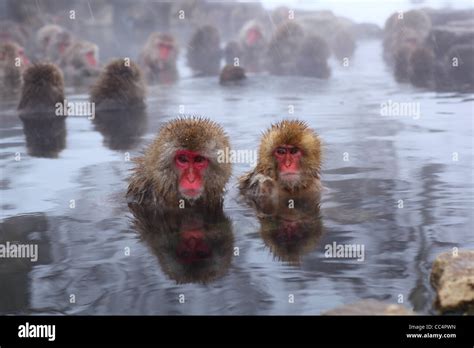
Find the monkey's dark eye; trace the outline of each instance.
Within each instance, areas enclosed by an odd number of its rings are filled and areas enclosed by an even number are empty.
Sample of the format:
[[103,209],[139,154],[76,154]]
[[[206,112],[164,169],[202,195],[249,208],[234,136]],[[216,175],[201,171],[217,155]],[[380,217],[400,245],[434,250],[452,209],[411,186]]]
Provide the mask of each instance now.
[[188,160],[187,156],[183,155],[178,155],[177,157],[177,161],[181,163],[187,163],[188,161]]
[[201,156],[196,156],[194,160],[195,163],[201,163],[205,161],[205,157]]
[[296,147],[294,147],[290,149],[290,154],[297,154],[299,151],[300,150]]
[[282,147],[278,147],[276,151],[277,154],[282,155],[286,154],[287,150],[286,149]]

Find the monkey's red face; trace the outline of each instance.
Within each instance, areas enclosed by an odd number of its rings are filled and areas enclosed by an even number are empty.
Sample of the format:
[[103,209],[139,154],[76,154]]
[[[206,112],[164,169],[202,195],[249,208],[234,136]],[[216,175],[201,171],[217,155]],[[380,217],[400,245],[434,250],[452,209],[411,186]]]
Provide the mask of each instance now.
[[180,194],[186,198],[191,199],[196,199],[200,197],[204,189],[204,175],[209,163],[208,159],[197,152],[186,150],[178,150],[175,155],[175,165],[177,169],[179,178],[178,185]]
[[92,67],[96,67],[97,65],[97,61],[94,50],[90,50],[92,51],[88,51],[85,55],[85,59],[88,65]]
[[261,40],[262,36],[262,35],[259,29],[257,28],[252,28],[247,31],[246,39],[248,47],[249,46],[253,46],[257,44]]
[[160,60],[165,61],[165,62],[169,60],[171,56],[174,49],[174,47],[171,43],[165,42],[160,42],[157,47],[158,52],[158,56]]
[[23,49],[20,49],[18,52],[20,58],[23,65],[29,65],[29,60],[26,55]]
[[300,177],[300,161],[303,154],[301,150],[297,147],[289,145],[282,145],[277,147],[274,151],[274,156],[276,160],[278,169],[279,176],[280,180],[292,183],[299,181]]

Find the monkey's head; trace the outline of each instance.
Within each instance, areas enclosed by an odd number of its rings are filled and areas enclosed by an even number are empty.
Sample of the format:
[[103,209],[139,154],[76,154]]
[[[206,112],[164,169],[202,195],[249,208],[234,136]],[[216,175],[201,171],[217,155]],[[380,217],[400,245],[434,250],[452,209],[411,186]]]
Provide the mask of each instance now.
[[214,50],[216,49],[219,50],[220,48],[220,36],[218,31],[215,27],[210,25],[206,25],[198,29],[191,43],[191,46],[196,49],[201,47]]
[[142,77],[142,73],[138,65],[134,62],[128,59],[119,59],[114,60],[107,64],[105,68],[105,74],[111,77],[116,77],[119,79],[130,81],[139,81]]
[[170,34],[164,33],[152,33],[148,39],[147,48],[151,57],[154,63],[165,64],[165,65],[173,62],[177,59],[178,51],[174,37]]
[[52,43],[54,37],[61,33],[65,31],[63,28],[58,25],[52,24],[48,24],[39,29],[39,30],[36,36],[38,44],[41,49],[48,49],[49,47]]
[[19,46],[19,45],[13,42],[6,42],[0,45],[0,65],[3,66],[12,65],[10,66],[15,66],[15,59],[18,58],[20,59],[20,67],[26,67],[30,63],[28,59],[25,54],[23,47]]
[[72,36],[69,32],[64,30],[51,37],[51,45],[54,51],[53,53],[58,56],[62,56],[71,45],[72,45],[73,41]]
[[18,108],[20,110],[28,108],[39,110],[41,105],[45,106],[49,109],[54,107],[57,102],[62,102],[64,99],[64,84],[63,75],[60,69],[52,63],[39,63],[28,67],[23,74],[23,83],[20,102]]
[[79,66],[84,66],[94,68],[98,66],[98,62],[99,52],[98,46],[92,43],[87,41],[79,40],[74,44],[70,46],[67,50],[74,54],[74,58],[73,59],[75,64]]
[[244,45],[251,48],[254,47],[259,47],[263,45],[265,40],[264,37],[263,30],[260,24],[254,21],[250,21],[245,27],[244,25],[243,34],[244,35],[243,39]]
[[152,179],[154,189],[164,196],[172,195],[192,202],[201,198],[206,199],[212,199],[211,197],[222,197],[223,191],[231,173],[231,164],[223,158],[222,153],[230,147],[228,138],[219,124],[208,119],[191,117],[189,118],[182,118],[169,122],[162,127],[155,141],[146,152],[144,158],[144,165],[147,171],[146,175]]
[[43,88],[54,87],[64,89],[64,84],[63,75],[60,69],[56,65],[49,63],[38,63],[40,64],[35,64],[26,69],[23,76],[25,86],[34,86],[38,88]]
[[312,183],[319,175],[321,163],[321,143],[319,138],[315,132],[307,126],[305,122],[297,120],[285,120],[273,125],[265,132],[260,143],[257,171],[271,177],[279,182],[282,186],[291,190],[303,189]]

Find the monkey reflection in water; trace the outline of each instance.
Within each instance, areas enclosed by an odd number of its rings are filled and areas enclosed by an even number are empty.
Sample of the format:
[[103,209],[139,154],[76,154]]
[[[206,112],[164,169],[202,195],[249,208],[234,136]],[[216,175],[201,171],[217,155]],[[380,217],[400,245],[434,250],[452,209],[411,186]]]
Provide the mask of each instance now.
[[134,216],[134,225],[142,239],[156,256],[163,271],[168,277],[180,284],[187,283],[209,283],[218,279],[226,274],[230,266],[233,254],[233,241],[232,224],[221,208],[211,212],[202,212],[194,208],[157,210],[150,206],[146,206],[135,203],[128,204]]
[[131,148],[139,142],[141,136],[145,132],[147,119],[145,110],[146,84],[139,66],[134,62],[126,58],[122,59],[115,59],[108,63],[91,89],[90,101],[95,104],[96,112],[93,122],[96,130],[100,132],[104,138],[104,144],[112,150],[126,150]]
[[19,116],[23,123],[23,127],[25,135],[28,152],[31,156],[55,158],[65,148],[66,138],[65,115],[57,115],[55,105],[64,101],[64,82],[62,73],[57,66],[47,63],[33,65],[27,68],[23,76],[23,84],[21,94],[21,98],[18,106]]
[[292,265],[299,265],[302,256],[314,250],[317,246],[323,231],[323,225],[320,213],[320,206],[318,200],[314,200],[295,198],[296,199],[282,200],[277,203],[273,202],[264,206],[258,206],[253,202],[249,202],[255,210],[260,223],[260,234],[265,244],[270,250],[276,259]]

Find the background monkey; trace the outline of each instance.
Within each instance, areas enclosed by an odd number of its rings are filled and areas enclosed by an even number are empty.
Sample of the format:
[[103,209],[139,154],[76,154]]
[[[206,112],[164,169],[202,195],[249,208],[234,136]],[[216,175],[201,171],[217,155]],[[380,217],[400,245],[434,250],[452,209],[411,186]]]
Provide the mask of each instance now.
[[37,112],[55,112],[56,103],[63,103],[64,99],[64,82],[62,73],[58,67],[53,64],[47,63],[33,65],[27,68],[23,76],[23,84],[21,94],[21,98],[18,107],[20,113]]
[[119,58],[112,61],[105,67],[91,91],[91,101],[96,104],[96,110],[106,110],[136,108],[145,108],[145,101],[146,87],[140,68],[133,61]]

